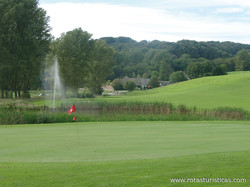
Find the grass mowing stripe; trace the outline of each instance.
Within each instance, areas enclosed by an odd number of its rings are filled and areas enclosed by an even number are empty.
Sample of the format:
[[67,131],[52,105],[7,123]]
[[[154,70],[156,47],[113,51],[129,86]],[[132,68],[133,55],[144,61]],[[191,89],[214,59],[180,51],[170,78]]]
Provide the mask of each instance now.
[[[240,178],[247,179],[250,175],[249,169],[250,165],[250,151],[241,151],[243,152],[218,153],[184,156],[159,159],[149,159],[125,161],[87,162],[77,162],[55,163],[51,162],[47,163],[0,163],[0,185],[5,186],[184,186],[200,186],[201,183],[171,183],[169,179],[178,178],[204,178],[208,179],[213,178]],[[228,183],[202,183],[203,186],[229,186]],[[234,186],[246,186],[250,183],[248,182],[229,184]]]

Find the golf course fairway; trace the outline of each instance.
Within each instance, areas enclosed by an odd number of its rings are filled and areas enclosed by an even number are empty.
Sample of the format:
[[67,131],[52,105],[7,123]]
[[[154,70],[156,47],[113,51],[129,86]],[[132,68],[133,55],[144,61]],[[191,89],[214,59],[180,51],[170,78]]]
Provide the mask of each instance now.
[[212,76],[199,78],[195,79],[157,88],[151,90],[141,91],[137,91],[131,92],[123,96],[118,96],[102,97],[97,99],[99,100],[109,102],[122,102],[126,101],[139,102],[168,102],[173,104],[176,106],[182,104],[189,107],[193,107],[211,109],[219,107],[226,107],[239,108],[244,109],[250,111],[250,86],[249,88],[250,80],[250,70],[245,72],[232,72],[227,75],[221,76]]
[[[0,186],[202,186],[248,186],[250,174],[250,122],[226,121],[219,121],[185,122],[97,122],[30,125],[20,125],[0,126]],[[193,178],[215,179],[213,178],[236,180],[230,183],[224,181],[195,182]],[[188,182],[173,182],[172,179],[193,179]]]

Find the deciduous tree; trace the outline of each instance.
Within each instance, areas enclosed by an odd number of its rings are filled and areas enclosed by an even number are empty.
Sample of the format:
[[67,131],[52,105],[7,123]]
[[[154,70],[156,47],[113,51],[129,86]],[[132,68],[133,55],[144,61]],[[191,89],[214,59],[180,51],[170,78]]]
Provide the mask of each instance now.
[[236,56],[236,63],[235,67],[236,71],[243,71],[250,70],[250,56],[247,50],[243,49],[244,50],[239,51]]
[[44,58],[49,46],[49,42],[51,41],[50,28],[48,24],[49,18],[43,9],[38,7],[38,0],[24,0],[20,1],[14,0],[0,0],[0,71],[1,76],[0,85],[2,92],[7,91],[15,92],[15,96],[20,95],[20,91],[27,92],[35,81],[36,82],[39,77],[42,58]]
[[80,28],[68,32],[57,39],[57,52],[56,52],[60,68],[60,72],[63,78],[65,85],[65,87],[70,88],[76,95],[78,88],[86,86],[89,73],[89,69],[92,52],[94,45],[94,40],[90,38],[93,36]]
[[94,46],[93,50],[91,54],[92,54],[88,70],[88,86],[92,91],[95,94],[102,94],[103,90],[102,89],[102,84],[106,82],[106,80],[113,72],[112,68],[114,65],[114,59],[113,61],[114,52],[113,48],[109,47],[104,40],[96,40],[94,44]]
[[179,71],[172,73],[170,77],[170,82],[174,83],[179,82],[185,81],[188,80],[184,72],[182,71]]

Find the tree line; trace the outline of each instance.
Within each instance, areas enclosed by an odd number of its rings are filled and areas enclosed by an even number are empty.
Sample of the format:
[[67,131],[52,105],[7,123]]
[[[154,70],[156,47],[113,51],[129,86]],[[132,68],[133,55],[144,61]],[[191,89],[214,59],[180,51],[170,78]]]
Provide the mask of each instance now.
[[242,70],[240,71],[250,70],[250,60],[249,55],[250,45],[230,42],[200,42],[188,40],[184,40],[176,42],[153,41],[149,42],[144,40],[139,42],[127,37],[120,37],[116,38],[110,37],[101,38],[106,41],[109,46],[113,46],[115,48],[116,52],[114,57],[116,64],[113,68],[114,72],[113,76],[109,79],[122,78],[125,76],[136,78],[136,77],[149,78],[157,72],[159,80],[170,80],[170,77],[173,72],[182,71],[186,73],[191,78],[196,78],[205,76],[222,75],[230,71],[235,71]]
[[[170,80],[171,76],[174,72],[184,72],[191,78],[195,78],[214,75],[221,75],[225,74],[229,71],[241,71],[250,70],[250,45],[230,42],[201,42],[186,40],[175,42],[153,41],[149,42],[145,40],[138,42],[127,37],[117,37],[119,38],[108,37],[97,39],[93,39],[91,34],[78,28],[63,34],[55,40],[50,33],[49,18],[46,14],[46,11],[38,7],[38,0],[0,0],[0,82],[1,98],[8,98],[29,97],[29,90],[42,87],[40,76],[41,72],[46,73],[46,69],[57,57],[64,86],[64,87],[70,89],[77,95],[78,88],[88,88],[93,94],[102,94],[102,85],[108,80],[112,81],[117,78],[122,78],[126,76],[133,78],[156,78],[162,80]],[[171,77],[177,77],[182,74],[178,73]]]

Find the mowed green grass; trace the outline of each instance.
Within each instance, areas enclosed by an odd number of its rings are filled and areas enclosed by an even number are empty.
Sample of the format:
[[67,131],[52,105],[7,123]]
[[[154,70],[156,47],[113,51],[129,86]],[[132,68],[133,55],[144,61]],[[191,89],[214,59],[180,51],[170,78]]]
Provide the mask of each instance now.
[[[250,174],[250,122],[228,122],[230,121],[210,122],[99,122],[32,125],[6,126],[0,126],[0,186],[194,186],[201,186],[201,183],[170,183],[171,178],[232,178],[244,178],[249,180]],[[233,184],[226,183],[202,183],[202,186],[229,186]],[[248,186],[250,182],[245,183],[234,183],[233,186]]]
[[250,72],[234,72],[224,76],[219,76],[205,77],[191,80],[155,89],[144,91],[139,91],[130,93],[124,96],[116,96],[104,98],[100,98],[101,100],[118,102],[121,101],[156,102],[169,102],[178,105],[183,104],[187,106],[202,108],[232,107],[236,107],[245,109],[250,111]]

